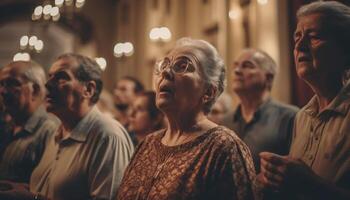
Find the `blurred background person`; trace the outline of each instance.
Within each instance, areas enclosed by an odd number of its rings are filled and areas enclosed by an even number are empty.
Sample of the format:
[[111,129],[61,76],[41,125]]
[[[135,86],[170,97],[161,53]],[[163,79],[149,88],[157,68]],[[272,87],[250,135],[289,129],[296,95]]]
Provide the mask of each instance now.
[[224,118],[232,109],[232,98],[228,93],[224,92],[218,97],[218,99],[217,100],[212,107],[209,114],[208,113],[208,118],[212,121],[218,124],[222,125]]
[[116,112],[117,112],[114,105],[113,98],[112,94],[108,91],[104,89],[103,89],[100,95],[100,97],[96,105],[98,105],[97,106],[101,112],[113,118],[116,118]]
[[126,76],[117,81],[117,82],[113,92],[114,99],[114,103],[117,110],[116,117],[116,118],[123,126],[127,128],[128,126],[128,114],[131,105],[135,98],[140,92],[144,91],[144,87],[142,83],[134,77]]
[[166,116],[168,123],[166,128],[151,134],[142,142],[127,169],[118,192],[118,200],[150,199],[159,200],[195,199],[199,200],[210,199],[240,199],[253,200],[256,196],[254,165],[248,148],[231,130],[216,124],[208,119],[207,115],[218,97],[223,92],[225,77],[225,67],[215,48],[210,44],[202,40],[196,40],[184,38],[179,40],[167,56],[158,63],[155,71],[156,105]]
[[[233,64],[232,84],[233,91],[237,94],[239,100],[239,104],[235,110],[225,116],[223,124],[236,132],[239,137],[244,141],[251,150],[256,171],[260,173],[260,160],[259,153],[266,151],[277,153],[283,155],[287,155],[289,151],[292,133],[294,118],[298,110],[296,107],[280,103],[272,99],[271,94],[271,90],[273,85],[273,81],[278,71],[276,63],[266,52],[255,49],[244,49]],[[265,199],[280,199],[279,194],[272,191],[265,191]]]
[[[7,112],[4,105],[2,98],[0,94],[0,159],[2,156],[3,151],[4,153],[4,149],[9,141],[13,132],[14,125],[9,114]],[[0,89],[1,91],[1,87]]]
[[294,53],[297,75],[311,87],[316,95],[297,114],[294,127],[292,144],[289,156],[283,156],[267,152],[261,153],[261,159],[262,173],[259,177],[265,187],[287,191],[287,197],[291,199],[344,200],[350,199],[350,116],[349,108],[350,104],[350,56],[350,8],[338,2],[332,1],[322,2],[318,1],[301,7],[297,13],[298,22],[294,35],[295,44]]
[[252,49],[244,49],[233,63],[232,84],[232,88],[239,98],[239,104],[235,110],[225,116],[223,124],[236,132],[239,137],[245,142],[250,149],[252,153],[256,170],[260,172],[260,160],[259,153],[263,151],[269,151],[284,155],[288,154],[289,150],[294,118],[298,108],[277,102],[271,98],[271,91],[274,78],[277,72],[277,66],[273,59],[266,53],[260,50]]
[[[0,180],[8,180],[16,182],[21,182],[28,183],[32,172],[39,162],[45,149],[48,138],[52,136],[58,127],[58,120],[48,114],[43,104],[46,93],[45,85],[46,77],[42,66],[34,62],[17,61],[9,64],[2,68],[0,72],[0,94],[7,112],[11,117],[14,126],[10,133],[6,133],[5,141],[3,143],[0,154]],[[4,119],[6,124],[7,119]]]
[[130,111],[129,121],[129,125],[128,129],[130,132],[132,134],[135,146],[139,143],[144,140],[144,139],[148,134],[164,128],[164,120],[162,112],[156,107],[155,98],[155,92],[151,91],[145,91],[136,96],[135,100],[132,103]]

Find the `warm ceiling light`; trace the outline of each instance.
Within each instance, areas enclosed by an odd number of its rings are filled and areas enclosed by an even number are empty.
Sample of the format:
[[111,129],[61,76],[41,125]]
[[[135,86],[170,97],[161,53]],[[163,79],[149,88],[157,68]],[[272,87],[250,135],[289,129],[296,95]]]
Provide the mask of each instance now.
[[149,34],[150,39],[153,41],[169,41],[171,38],[171,33],[169,29],[170,28],[164,27],[159,27],[161,28],[156,27],[154,28],[152,28]]
[[41,16],[43,12],[43,7],[41,6],[37,6],[34,10],[34,15],[37,16]]
[[64,1],[65,0],[55,0],[55,5],[59,7],[61,7],[63,5]]
[[29,44],[30,46],[34,46],[36,43],[38,39],[36,36],[31,36],[29,39]]
[[53,17],[59,15],[59,8],[55,6],[54,8],[53,6],[50,12],[50,15]]
[[25,35],[21,37],[20,42],[20,46],[23,47],[27,46],[28,45],[29,37],[26,35]]
[[95,59],[96,63],[100,66],[100,68],[104,71],[107,65],[106,59],[102,57],[98,57],[96,58]]
[[239,12],[236,10],[230,10],[229,13],[229,18],[233,20],[237,19],[239,16]]
[[29,61],[30,59],[30,55],[27,53],[18,53],[14,55],[13,60],[14,61]]
[[52,6],[48,4],[49,5],[45,5],[43,9],[43,14],[45,15],[49,15],[51,11],[52,7]]
[[124,42],[126,43],[117,43],[114,47],[114,55],[117,57],[122,57],[123,55],[127,56],[131,56],[134,52],[134,48],[133,44],[129,42]]
[[43,49],[44,45],[44,44],[42,40],[37,40],[34,46],[34,49],[38,52],[39,52]]
[[261,5],[266,5],[268,2],[268,0],[257,0],[257,2]]

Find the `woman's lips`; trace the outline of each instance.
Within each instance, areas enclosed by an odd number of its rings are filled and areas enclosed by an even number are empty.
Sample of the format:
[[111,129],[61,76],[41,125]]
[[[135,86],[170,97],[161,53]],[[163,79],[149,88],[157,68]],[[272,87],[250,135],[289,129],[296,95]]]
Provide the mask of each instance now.
[[301,56],[298,58],[298,62],[310,62],[312,59],[310,57],[306,56]]

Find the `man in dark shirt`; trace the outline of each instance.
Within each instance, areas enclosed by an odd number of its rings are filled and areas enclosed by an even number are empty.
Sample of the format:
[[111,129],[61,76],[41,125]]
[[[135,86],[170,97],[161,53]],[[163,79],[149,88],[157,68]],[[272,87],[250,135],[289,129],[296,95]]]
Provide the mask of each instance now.
[[[253,49],[248,49],[243,51],[233,65],[232,84],[233,89],[239,98],[240,103],[236,110],[224,117],[223,124],[236,132],[239,137],[247,144],[251,151],[257,173],[260,173],[260,160],[259,153],[265,151],[273,152],[279,154],[286,155],[289,151],[290,143],[292,134],[293,122],[295,115],[298,110],[297,108],[274,101],[271,97],[271,90],[274,77],[277,71],[277,67],[273,59],[266,53],[262,51]],[[266,197],[274,199],[270,193]]]
[[58,121],[48,115],[43,105],[42,106],[45,96],[45,85],[46,79],[45,74],[41,66],[33,62],[16,61],[9,64],[3,68],[0,73],[0,92],[6,111],[11,117],[14,127],[10,132],[2,132],[2,141],[0,151],[0,180],[8,180],[18,182],[28,183],[32,172],[41,159],[46,143],[47,138],[54,133],[58,126]]

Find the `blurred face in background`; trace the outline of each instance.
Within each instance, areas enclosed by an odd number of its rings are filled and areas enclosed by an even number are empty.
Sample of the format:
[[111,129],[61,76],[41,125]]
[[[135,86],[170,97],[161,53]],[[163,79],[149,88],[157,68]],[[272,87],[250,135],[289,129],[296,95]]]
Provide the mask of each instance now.
[[248,93],[252,91],[259,90],[263,90],[267,88],[267,72],[260,67],[252,58],[254,53],[250,52],[243,52],[235,61],[233,64],[232,83],[233,91],[239,94],[243,94]]
[[25,67],[22,63],[14,63],[10,65],[3,68],[0,73],[0,93],[2,97],[4,106],[9,114],[13,116],[20,115],[28,112],[31,102],[34,100],[35,94],[33,86],[33,83],[28,80],[24,75]]
[[125,79],[122,79],[117,82],[117,83],[113,93],[114,95],[114,101],[117,108],[122,110],[127,108],[135,98],[136,95],[135,90],[135,83],[129,80]]
[[142,134],[142,135],[150,133],[154,131],[158,128],[160,128],[158,126],[162,119],[157,116],[151,116],[151,104],[153,103],[154,106],[154,102],[150,102],[150,99],[146,96],[140,95],[138,96],[137,96],[133,103],[132,102],[131,109],[129,115],[129,130],[137,134]]

